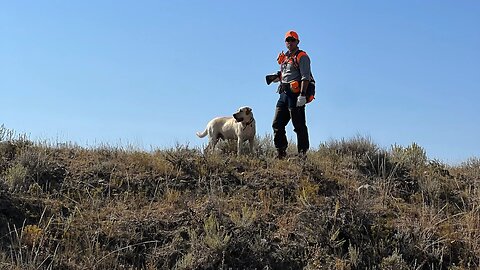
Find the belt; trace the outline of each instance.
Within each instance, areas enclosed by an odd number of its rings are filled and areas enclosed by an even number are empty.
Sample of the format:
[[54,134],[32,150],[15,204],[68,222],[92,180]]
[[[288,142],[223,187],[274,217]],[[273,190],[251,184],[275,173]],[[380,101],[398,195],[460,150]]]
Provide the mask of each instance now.
[[288,83],[280,83],[278,87],[278,88],[277,92],[281,94],[281,93],[285,92],[290,91],[290,84]]

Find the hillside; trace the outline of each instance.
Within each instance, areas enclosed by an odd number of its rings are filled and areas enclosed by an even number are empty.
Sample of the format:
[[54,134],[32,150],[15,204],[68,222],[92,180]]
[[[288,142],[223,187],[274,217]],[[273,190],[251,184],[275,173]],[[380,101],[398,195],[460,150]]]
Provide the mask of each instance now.
[[328,142],[309,152],[307,159],[275,160],[271,138],[260,138],[254,156],[237,156],[229,154],[234,146],[225,142],[219,152],[209,154],[184,146],[147,152],[128,148],[105,146],[86,148],[68,144],[49,145],[30,141],[22,136],[14,136],[3,128],[0,138],[0,269],[478,269],[480,265],[480,159],[473,158],[458,166],[449,166],[428,158],[422,148],[415,144],[382,149],[370,140],[362,137]]

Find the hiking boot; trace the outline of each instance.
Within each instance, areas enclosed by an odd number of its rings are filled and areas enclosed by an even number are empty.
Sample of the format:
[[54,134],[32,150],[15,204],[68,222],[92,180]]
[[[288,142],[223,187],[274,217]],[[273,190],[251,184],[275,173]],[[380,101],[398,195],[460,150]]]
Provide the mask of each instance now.
[[301,152],[297,154],[288,158],[288,161],[296,161],[305,162],[307,158],[307,156],[305,152]]
[[286,150],[284,149],[277,149],[277,154],[276,158],[280,160],[281,160],[285,158],[287,154],[286,155]]
[[298,153],[297,156],[298,158],[302,160],[306,160],[307,156],[306,152],[302,151]]

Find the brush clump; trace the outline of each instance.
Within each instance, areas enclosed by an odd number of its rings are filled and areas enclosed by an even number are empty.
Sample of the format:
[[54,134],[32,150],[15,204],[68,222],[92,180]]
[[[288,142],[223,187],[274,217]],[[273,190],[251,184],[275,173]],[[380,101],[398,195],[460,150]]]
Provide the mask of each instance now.
[[382,149],[366,137],[330,141],[309,152],[306,159],[276,160],[274,147],[270,137],[258,138],[254,155],[237,156],[232,145],[224,143],[217,152],[209,153],[181,145],[168,149],[145,151],[129,147],[100,146],[96,148],[86,148],[71,144],[36,143],[2,130],[0,136],[0,267],[8,269],[474,269],[480,267],[480,159],[473,158],[455,167],[429,158],[419,144]]

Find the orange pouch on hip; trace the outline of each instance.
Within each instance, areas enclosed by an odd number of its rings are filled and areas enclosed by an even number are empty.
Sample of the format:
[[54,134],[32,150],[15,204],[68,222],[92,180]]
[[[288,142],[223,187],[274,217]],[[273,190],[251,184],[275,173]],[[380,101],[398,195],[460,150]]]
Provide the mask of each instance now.
[[292,92],[292,93],[296,94],[300,92],[300,83],[297,81],[293,81],[291,82],[290,83],[290,88]]

